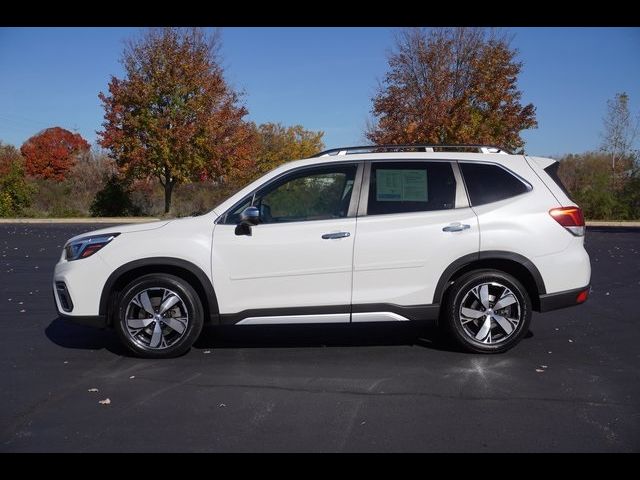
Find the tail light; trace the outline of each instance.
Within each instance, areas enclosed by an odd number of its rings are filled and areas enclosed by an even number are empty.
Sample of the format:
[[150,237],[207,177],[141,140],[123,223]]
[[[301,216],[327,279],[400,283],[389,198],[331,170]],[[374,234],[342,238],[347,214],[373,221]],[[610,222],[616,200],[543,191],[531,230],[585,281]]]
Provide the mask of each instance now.
[[561,207],[559,208],[555,208],[549,211],[550,215],[562,226],[575,236],[584,236],[585,232],[585,223],[582,211],[579,207]]
[[587,300],[589,293],[590,288],[587,288],[579,293],[576,298],[576,303],[581,304],[579,303],[583,303]]

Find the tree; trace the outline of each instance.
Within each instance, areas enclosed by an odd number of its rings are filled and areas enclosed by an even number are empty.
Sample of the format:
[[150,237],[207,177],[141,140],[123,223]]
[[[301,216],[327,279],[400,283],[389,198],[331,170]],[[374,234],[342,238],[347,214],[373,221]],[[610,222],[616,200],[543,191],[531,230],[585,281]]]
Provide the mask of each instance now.
[[609,156],[611,168],[611,184],[615,192],[619,187],[617,179],[619,172],[617,171],[629,167],[629,163],[634,164],[633,158],[637,152],[633,152],[633,147],[638,135],[638,130],[640,117],[633,118],[629,109],[629,96],[624,92],[616,94],[614,98],[607,101],[607,113],[603,120],[604,124],[604,131],[602,134],[602,141],[601,150]]
[[5,144],[0,140],[0,177],[8,174],[11,169],[12,165],[17,162],[22,162],[23,160],[19,152],[13,145]]
[[60,127],[52,127],[44,130],[31,137],[22,145],[20,150],[25,160],[26,171],[31,176],[62,181],[71,168],[75,165],[78,157],[88,152],[90,148],[89,144],[80,134],[74,133]]
[[[560,160],[560,165],[558,173],[563,183],[571,193],[571,198],[582,207],[586,218],[590,219],[619,220],[633,220],[640,218],[640,172],[632,173],[624,178],[624,182],[620,182],[618,191],[614,191],[611,187],[611,160],[608,153],[601,151],[565,155]],[[630,166],[629,157],[624,157],[622,162]]]
[[140,209],[135,207],[131,199],[131,191],[129,182],[124,182],[114,174],[108,176],[105,182],[104,187],[97,192],[90,206],[90,212],[92,216],[103,216],[112,217],[134,215],[139,215]]
[[251,170],[254,146],[253,131],[244,119],[248,110],[239,104],[239,95],[226,83],[218,58],[219,38],[217,34],[208,35],[201,29],[162,28],[150,30],[139,40],[129,42],[124,51],[122,61],[126,74],[125,79],[111,78],[108,94],[98,94],[105,108],[104,130],[98,132],[100,145],[109,150],[123,174],[131,178],[156,177],[165,189],[165,213],[170,212],[172,192],[177,184],[191,181],[198,177],[217,178]]
[[451,144],[463,143],[480,144],[492,144],[513,150],[523,149],[524,142],[520,135],[521,130],[538,127],[533,104],[522,106],[520,102],[522,94],[517,87],[517,79],[523,64],[514,60],[517,50],[511,49],[507,40],[481,28],[439,28],[435,29],[413,28],[401,30],[397,38],[395,48],[388,60],[390,69],[373,99],[372,113],[375,119],[365,133],[367,138],[377,144],[424,143]]
[[256,127],[257,137],[256,169],[258,174],[264,173],[287,161],[309,157],[323,149],[324,145],[322,139],[325,132],[306,130],[300,125],[285,127],[279,123],[265,123]]
[[30,185],[26,182],[24,168],[24,161],[16,148],[10,145],[3,144],[0,140],[0,217],[6,217],[20,215],[24,209],[30,205],[33,191]]

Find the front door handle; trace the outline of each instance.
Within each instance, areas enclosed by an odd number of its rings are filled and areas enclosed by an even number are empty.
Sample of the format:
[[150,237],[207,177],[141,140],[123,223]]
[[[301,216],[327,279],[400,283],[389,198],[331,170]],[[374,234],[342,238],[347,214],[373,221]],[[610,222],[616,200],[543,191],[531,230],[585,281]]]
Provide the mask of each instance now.
[[348,237],[350,236],[350,232],[337,232],[333,233],[327,233],[322,235],[322,239],[336,239]]
[[443,227],[442,231],[447,232],[456,232],[468,229],[470,228],[470,225],[466,224],[462,224],[458,222],[454,223],[452,223],[447,226]]

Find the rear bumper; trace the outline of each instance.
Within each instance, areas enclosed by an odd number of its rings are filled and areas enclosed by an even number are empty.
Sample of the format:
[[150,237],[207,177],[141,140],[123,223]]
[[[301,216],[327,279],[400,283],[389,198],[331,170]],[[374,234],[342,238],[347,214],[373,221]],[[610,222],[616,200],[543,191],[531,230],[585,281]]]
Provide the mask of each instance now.
[[587,286],[560,292],[548,294],[539,295],[540,307],[540,312],[545,312],[582,304],[586,301],[590,292],[590,285]]

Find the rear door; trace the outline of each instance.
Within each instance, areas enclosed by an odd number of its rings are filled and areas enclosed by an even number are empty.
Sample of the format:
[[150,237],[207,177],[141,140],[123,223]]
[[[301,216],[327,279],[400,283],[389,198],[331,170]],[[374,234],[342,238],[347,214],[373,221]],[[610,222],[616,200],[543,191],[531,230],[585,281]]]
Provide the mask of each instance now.
[[458,258],[479,251],[479,232],[477,218],[469,205],[456,162],[432,160],[372,161],[366,164],[357,223],[357,234],[355,242],[352,304],[352,321],[398,320],[417,319],[426,315],[434,301],[434,292],[443,270]]

